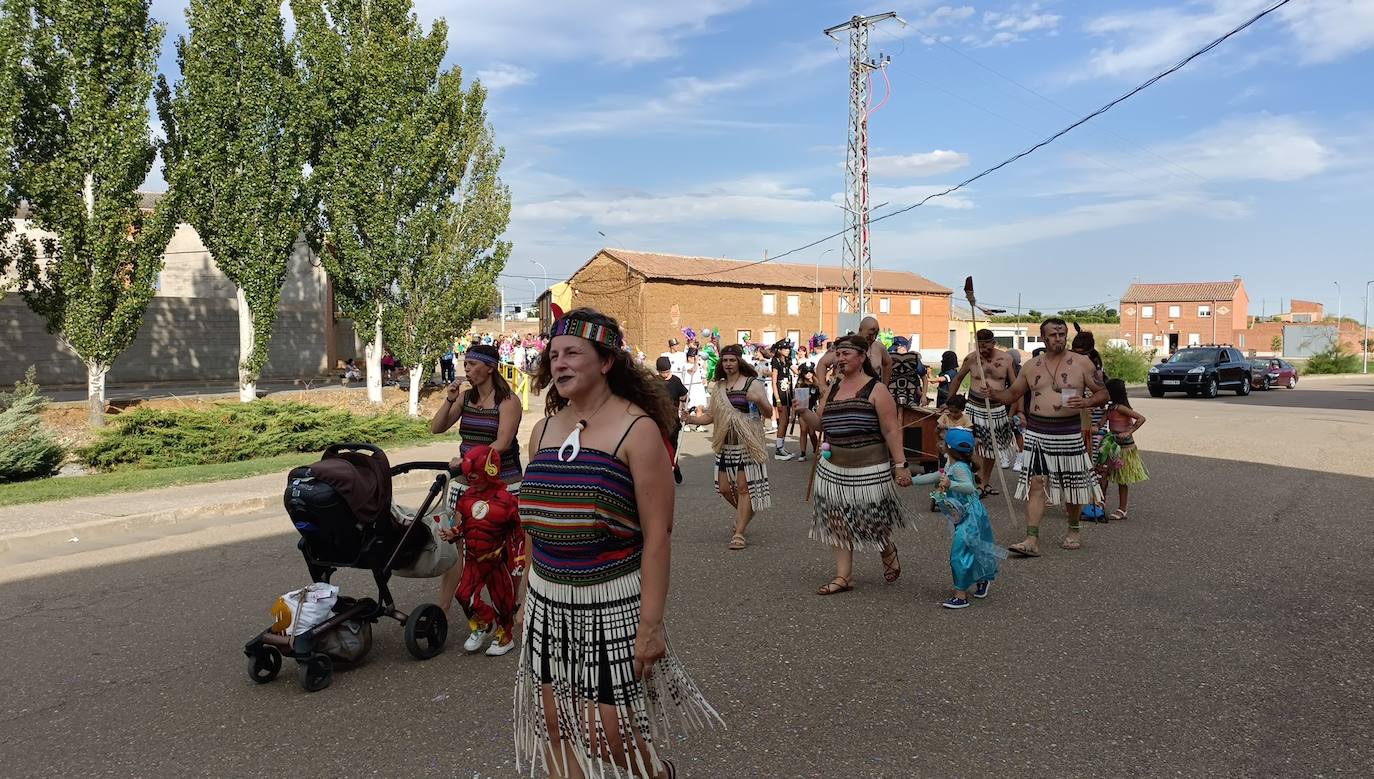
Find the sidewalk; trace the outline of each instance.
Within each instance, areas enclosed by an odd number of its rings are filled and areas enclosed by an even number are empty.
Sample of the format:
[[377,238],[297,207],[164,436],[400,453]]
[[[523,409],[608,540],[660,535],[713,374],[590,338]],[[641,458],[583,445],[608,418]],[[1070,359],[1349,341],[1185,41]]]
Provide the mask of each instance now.
[[[0,508],[0,553],[34,545],[66,544],[71,538],[87,539],[99,535],[217,516],[229,517],[255,513],[274,507],[280,509],[286,482],[284,472],[233,480],[19,505]],[[448,461],[457,455],[458,441],[447,441],[386,451],[392,465],[413,461]],[[532,399],[530,410],[524,413],[517,439],[523,449],[534,424],[543,417],[542,406]],[[434,473],[416,472],[397,479],[395,485],[397,492],[420,489],[431,482]],[[300,453],[300,464],[309,464],[319,457],[316,453]],[[286,522],[283,509],[283,528],[290,528]]]

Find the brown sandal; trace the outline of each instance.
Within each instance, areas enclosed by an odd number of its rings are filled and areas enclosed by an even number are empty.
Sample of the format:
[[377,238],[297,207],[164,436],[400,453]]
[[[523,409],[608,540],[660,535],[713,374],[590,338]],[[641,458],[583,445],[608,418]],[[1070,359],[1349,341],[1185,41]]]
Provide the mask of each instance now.
[[901,568],[896,547],[894,545],[890,547],[891,551],[890,559],[885,551],[881,553],[881,558],[884,569],[884,579],[887,584],[893,584],[898,580],[901,574]]
[[852,591],[853,587],[851,581],[844,578],[836,576],[831,581],[819,588],[815,593],[819,595],[830,595]]
[[741,534],[734,534],[732,537],[728,548],[733,551],[736,551],[745,549],[747,545],[747,539]]

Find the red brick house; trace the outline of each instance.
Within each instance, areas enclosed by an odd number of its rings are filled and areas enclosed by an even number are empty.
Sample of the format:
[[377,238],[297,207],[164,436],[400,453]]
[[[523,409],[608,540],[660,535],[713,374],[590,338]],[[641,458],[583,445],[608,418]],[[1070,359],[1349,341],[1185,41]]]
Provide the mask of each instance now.
[[1247,344],[1249,298],[1241,278],[1237,276],[1228,282],[1206,282],[1131,284],[1120,299],[1121,336],[1135,348],[1169,354],[1181,347],[1203,344],[1230,344],[1242,349],[1267,348],[1268,344]]
[[[842,308],[842,274],[838,267],[772,262],[760,263],[604,248],[570,277],[571,307],[591,306],[620,320],[628,341],[648,354],[661,353],[670,337],[681,338],[682,328],[719,328],[723,344],[739,343],[746,334],[752,342],[767,343],[786,337],[803,341],[819,330],[835,337]],[[952,290],[911,272],[875,269],[872,277],[869,307],[883,328],[913,339],[915,349],[940,350],[948,347]]]

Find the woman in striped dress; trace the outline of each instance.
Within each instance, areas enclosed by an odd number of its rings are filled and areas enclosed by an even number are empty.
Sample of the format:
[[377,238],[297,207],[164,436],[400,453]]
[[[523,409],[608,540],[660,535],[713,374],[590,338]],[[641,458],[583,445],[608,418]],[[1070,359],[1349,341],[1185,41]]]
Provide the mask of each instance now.
[[814,479],[812,536],[834,547],[836,575],[816,592],[821,596],[853,590],[853,551],[876,547],[881,552],[885,581],[891,585],[900,575],[898,552],[890,537],[893,530],[907,526],[907,519],[896,486],[909,487],[913,481],[905,457],[895,401],[868,359],[868,342],[860,336],[838,338],[831,350],[840,377],[822,401],[818,413],[805,410],[795,401],[793,407],[811,427],[822,430],[830,456],[818,459]]
[[770,507],[771,500],[761,419],[772,419],[773,410],[766,387],[758,378],[757,371],[745,360],[742,346],[730,345],[722,349],[714,377],[715,385],[710,405],[704,414],[686,414],[682,418],[684,424],[712,424],[712,446],[717,456],[716,473],[719,494],[736,510],[729,550],[744,550],[747,545],[745,532],[756,511]]
[[552,340],[542,355],[534,386],[549,389],[545,405],[547,418],[535,426],[530,439],[531,458],[520,496],[521,519],[531,553],[523,587],[522,642],[515,692],[515,742],[518,769],[576,778],[626,772],[637,779],[662,779],[676,774],[659,750],[673,738],[673,720],[698,726],[720,720],[669,648],[663,621],[667,602],[675,489],[665,438],[677,422],[662,382],[630,360],[616,321],[589,309],[576,309],[554,324]]
[[[463,358],[464,380],[471,386],[463,392],[461,382],[456,381],[447,388],[445,400],[431,421],[431,431],[439,435],[458,423],[461,440],[458,456],[451,461],[452,468],[461,474],[461,458],[475,446],[487,444],[500,453],[502,468],[499,476],[511,493],[519,494],[522,470],[519,444],[516,438],[522,415],[521,403],[499,372],[499,353],[495,347],[474,343],[467,350]],[[462,575],[463,562],[460,554],[458,562],[441,577],[438,605],[447,610],[451,604]],[[513,544],[508,556],[513,576],[519,578],[523,564],[523,539],[517,534],[520,540]],[[467,487],[460,475],[453,483],[449,498],[450,510],[456,505],[458,498]]]

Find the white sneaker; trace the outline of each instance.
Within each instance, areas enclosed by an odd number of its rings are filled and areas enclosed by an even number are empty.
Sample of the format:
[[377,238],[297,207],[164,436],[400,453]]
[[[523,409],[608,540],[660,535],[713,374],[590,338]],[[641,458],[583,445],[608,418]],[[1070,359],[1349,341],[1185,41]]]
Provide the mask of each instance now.
[[776,460],[783,461],[787,461],[793,459],[793,454],[782,448],[776,448],[774,456]]
[[1012,468],[1015,472],[1020,472],[1023,468],[1024,452],[1018,452],[1014,460]]
[[1010,453],[1004,450],[999,457],[1000,467],[1004,469],[1011,467],[1012,463],[1012,459]]
[[464,649],[468,652],[474,652],[479,651],[484,643],[491,638],[492,632],[490,629],[474,629],[464,643]]
[[513,637],[508,637],[506,643],[502,644],[494,641],[489,645],[485,653],[487,656],[494,657],[502,656],[515,648],[515,642]]

